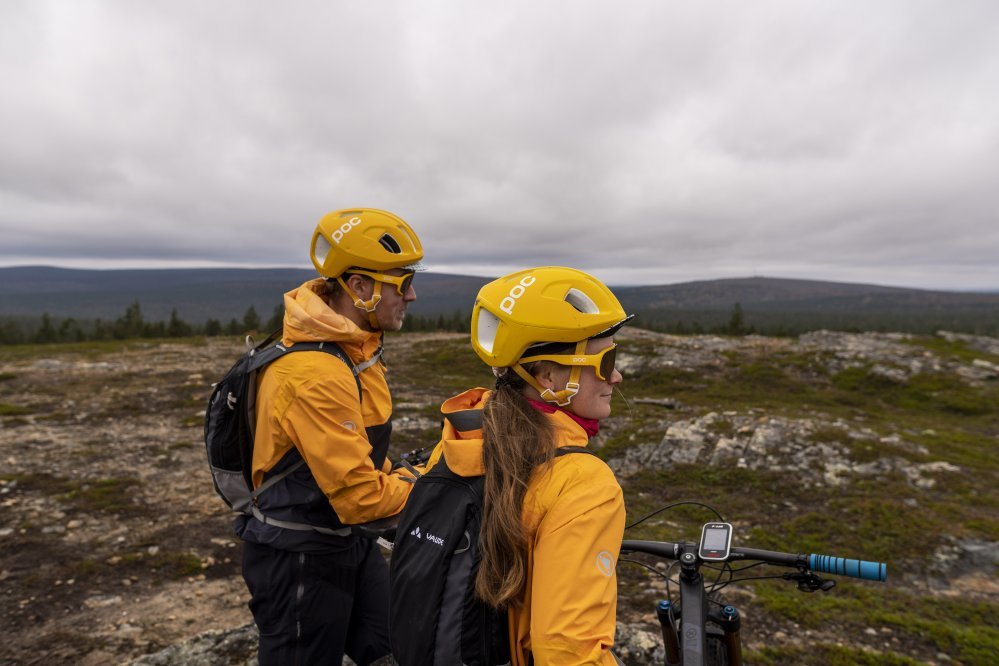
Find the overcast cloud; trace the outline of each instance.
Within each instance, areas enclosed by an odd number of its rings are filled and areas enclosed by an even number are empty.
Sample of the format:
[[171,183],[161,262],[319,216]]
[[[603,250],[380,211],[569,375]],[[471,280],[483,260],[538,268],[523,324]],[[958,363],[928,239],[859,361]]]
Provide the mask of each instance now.
[[422,237],[431,270],[489,275],[536,264],[565,264],[589,270],[613,284],[649,284],[758,275],[957,289],[999,289],[999,3],[992,0],[645,2],[335,2],[7,0],[0,5],[0,265],[43,264],[93,268],[230,265],[308,267],[307,246],[315,223],[328,210],[364,205],[389,209],[407,219]]

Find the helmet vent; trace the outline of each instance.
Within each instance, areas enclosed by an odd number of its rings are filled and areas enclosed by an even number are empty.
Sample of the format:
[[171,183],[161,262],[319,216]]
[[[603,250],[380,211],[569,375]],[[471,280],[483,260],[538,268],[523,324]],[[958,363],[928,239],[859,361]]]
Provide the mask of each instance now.
[[317,235],[315,240],[314,249],[314,261],[320,266],[324,266],[327,258],[332,247],[325,237],[321,235]]
[[386,233],[379,239],[379,243],[389,252],[395,254],[402,254],[402,249],[398,242],[390,235]]
[[480,347],[488,353],[492,354],[500,322],[499,318],[484,308],[478,311],[475,334]]
[[586,294],[574,288],[570,288],[566,295],[564,300],[581,313],[588,314],[597,314],[600,312],[599,308],[593,300],[589,298]]

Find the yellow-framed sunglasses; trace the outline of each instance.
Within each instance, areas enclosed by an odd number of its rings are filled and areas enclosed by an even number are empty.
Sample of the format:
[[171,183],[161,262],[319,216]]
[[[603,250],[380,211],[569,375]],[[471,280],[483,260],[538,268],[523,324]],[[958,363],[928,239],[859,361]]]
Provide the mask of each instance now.
[[405,297],[411,285],[416,272],[409,272],[400,276],[395,276],[383,273],[359,269],[350,269],[344,274],[361,274],[380,282],[394,285],[399,295]]
[[608,381],[615,369],[617,343],[612,345],[594,354],[547,354],[523,357],[517,362],[521,364],[545,360],[568,366],[593,366],[598,378],[604,381]]

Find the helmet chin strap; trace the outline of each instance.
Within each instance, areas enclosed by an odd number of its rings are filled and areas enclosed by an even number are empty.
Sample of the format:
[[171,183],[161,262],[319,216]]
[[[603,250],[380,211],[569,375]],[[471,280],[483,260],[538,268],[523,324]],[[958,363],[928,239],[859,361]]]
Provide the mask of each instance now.
[[[578,393],[580,386],[579,381],[582,371],[582,366],[571,366],[569,378],[564,388],[557,391],[544,387],[528,372],[518,363],[511,367],[520,377],[539,393],[543,401],[554,403],[562,408],[569,405],[573,397]],[[581,355],[586,351],[587,339],[576,343],[576,354]]]
[[382,297],[380,293],[381,287],[381,282],[377,280],[373,280],[373,291],[371,299],[365,301],[356,294],[339,275],[336,279],[344,290],[354,301],[354,306],[359,309],[364,310],[367,314],[370,325],[376,330],[380,330],[380,326],[376,317],[375,310]]

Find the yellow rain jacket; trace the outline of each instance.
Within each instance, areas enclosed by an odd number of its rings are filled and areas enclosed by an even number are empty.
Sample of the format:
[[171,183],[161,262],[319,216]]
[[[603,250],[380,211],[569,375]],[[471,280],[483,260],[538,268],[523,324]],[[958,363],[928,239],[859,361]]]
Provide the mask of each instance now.
[[[401,511],[412,488],[411,480],[389,472],[392,466],[386,455],[391,427],[392,404],[384,364],[379,360],[360,372],[361,395],[351,370],[341,358],[322,351],[291,353],[270,364],[258,379],[253,466],[254,487],[304,458],[306,464],[259,495],[259,510],[269,519],[320,526],[328,530],[346,532],[342,527],[391,516]],[[284,295],[285,314],[282,344],[289,346],[302,341],[335,341],[358,367],[380,352],[382,332],[366,332],[329,307],[322,295],[324,282],[320,277]],[[254,517],[239,517],[236,524],[237,533],[246,540],[286,550],[305,551],[338,550],[345,545],[344,537],[306,530],[292,530],[265,524]]]
[[[510,608],[509,615],[512,665],[527,666],[532,655],[535,666],[618,663],[611,653],[616,625],[617,580],[615,568],[623,536],[625,512],[622,490],[609,466],[595,456],[575,454],[561,456],[535,471],[528,486],[522,516],[529,546],[527,580],[521,603]],[[442,407],[446,420],[441,443],[428,464],[428,470],[443,454],[451,471],[464,476],[483,475],[481,419],[461,417],[481,409],[492,392],[478,387],[447,400]],[[586,446],[588,439],[583,428],[562,411],[546,414],[555,430],[557,447]],[[478,429],[463,430],[461,423],[478,424]]]

